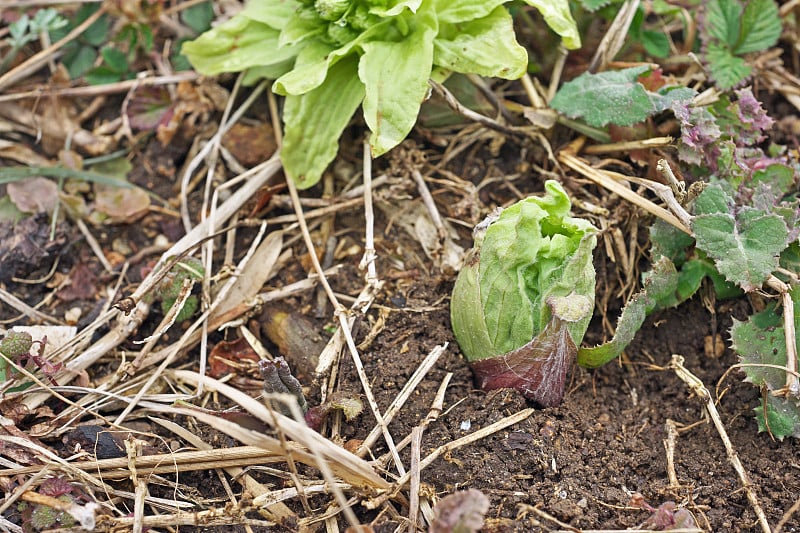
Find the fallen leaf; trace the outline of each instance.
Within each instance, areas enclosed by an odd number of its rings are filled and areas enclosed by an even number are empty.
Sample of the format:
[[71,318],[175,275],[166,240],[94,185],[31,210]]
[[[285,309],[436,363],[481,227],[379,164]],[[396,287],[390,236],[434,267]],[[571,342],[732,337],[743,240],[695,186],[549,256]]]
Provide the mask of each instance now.
[[22,219],[15,223],[11,221],[0,221],[0,282],[8,282],[19,272],[23,272],[27,275],[43,267],[46,260],[59,253],[67,243],[67,238],[63,225],[59,224],[56,229],[55,239],[50,240],[50,230],[49,217],[42,212]]
[[489,508],[490,503],[488,498],[481,491],[474,489],[470,489],[463,491],[455,492],[445,497],[434,506],[434,520],[428,533],[475,533],[483,527],[484,517]]
[[87,262],[80,262],[74,266],[69,275],[70,283],[68,285],[57,292],[57,297],[64,302],[70,302],[78,300],[93,300],[96,295],[96,277],[94,273]]
[[250,368],[255,369],[260,358],[247,341],[245,338],[239,338],[233,341],[223,341],[216,344],[211,351],[209,358],[209,375],[215,378],[220,378],[228,374],[235,373],[241,373],[243,368]]
[[24,213],[52,212],[57,204],[58,200],[58,186],[54,181],[40,177],[35,177],[14,182],[7,184],[7,194],[16,207]]
[[302,377],[309,376],[314,372],[321,353],[327,343],[326,339],[319,335],[317,326],[299,313],[288,313],[276,307],[267,307],[262,314],[261,320],[263,333],[277,346],[280,352],[287,360],[298,376]]
[[146,214],[150,206],[150,198],[146,191],[140,188],[127,188],[96,185],[95,211],[103,215],[102,220],[106,224],[130,223],[134,222]]

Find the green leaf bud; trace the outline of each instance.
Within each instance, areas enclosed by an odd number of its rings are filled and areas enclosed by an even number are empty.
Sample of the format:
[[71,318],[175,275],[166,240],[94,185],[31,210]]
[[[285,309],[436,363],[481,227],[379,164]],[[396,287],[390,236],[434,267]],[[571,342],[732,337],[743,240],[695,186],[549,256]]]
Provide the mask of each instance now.
[[596,244],[596,229],[588,221],[570,216],[570,200],[561,186],[555,181],[547,181],[545,196],[527,198],[491,217],[476,228],[475,246],[457,279],[451,301],[451,316],[454,333],[464,356],[472,365],[479,383],[486,389],[505,387],[515,388],[541,405],[557,405],[563,395],[564,378],[587,329],[594,305],[595,273],[592,261],[592,251]]

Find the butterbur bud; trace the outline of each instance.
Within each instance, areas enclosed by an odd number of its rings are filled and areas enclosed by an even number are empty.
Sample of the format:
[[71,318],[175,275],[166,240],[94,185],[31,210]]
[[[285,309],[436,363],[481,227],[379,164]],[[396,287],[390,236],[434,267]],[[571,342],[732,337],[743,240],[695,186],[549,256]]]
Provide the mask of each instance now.
[[567,371],[575,358],[593,312],[596,274],[592,263],[592,251],[596,244],[596,229],[588,221],[570,216],[571,200],[556,181],[546,181],[544,196],[527,198],[490,217],[476,227],[474,247],[456,281],[451,300],[451,321],[456,338],[482,389],[513,388],[543,407],[556,406],[562,402]]
[[[292,374],[288,365],[284,358],[279,357],[272,361],[263,360],[259,361],[259,368],[264,384],[263,388],[265,393],[270,394],[276,393],[281,394],[288,394],[294,396],[302,412],[305,413],[308,408],[307,403],[304,397],[301,384]],[[276,402],[271,406],[286,416],[292,417],[292,412],[290,408],[280,402]]]

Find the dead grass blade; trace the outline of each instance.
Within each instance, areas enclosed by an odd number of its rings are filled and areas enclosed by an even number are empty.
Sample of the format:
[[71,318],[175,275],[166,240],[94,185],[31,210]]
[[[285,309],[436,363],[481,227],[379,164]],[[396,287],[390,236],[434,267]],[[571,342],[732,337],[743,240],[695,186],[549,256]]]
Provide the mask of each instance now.
[[[289,450],[295,460],[319,469],[316,459],[307,450],[313,449],[319,451],[328,462],[332,470],[345,481],[356,486],[367,487],[377,490],[387,490],[391,485],[375,473],[370,464],[331,442],[318,433],[302,423],[270,410],[266,406],[244,393],[212,378],[183,370],[176,370],[169,372],[178,380],[197,386],[202,381],[209,390],[217,392],[225,396],[271,427],[279,425],[281,430],[299,446]],[[247,443],[281,455],[286,453],[279,440],[245,428],[237,424],[224,421],[218,417],[186,409],[171,408],[182,414],[195,417]]]
[[562,151],[558,156],[559,161],[566,166],[574,170],[597,184],[618,195],[628,201],[690,235],[690,229],[674,214],[637,194],[632,190],[619,183],[616,178],[626,178],[619,174],[596,169],[578,157],[566,151]]

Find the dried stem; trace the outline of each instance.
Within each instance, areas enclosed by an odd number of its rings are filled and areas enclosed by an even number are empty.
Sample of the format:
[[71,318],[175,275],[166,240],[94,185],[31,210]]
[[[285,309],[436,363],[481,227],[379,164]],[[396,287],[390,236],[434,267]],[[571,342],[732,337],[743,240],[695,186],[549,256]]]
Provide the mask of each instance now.
[[686,383],[692,393],[701,399],[708,414],[715,426],[724,445],[728,459],[740,479],[741,484],[754,511],[763,532],[772,533],[765,514],[758,501],[757,495],[737,454],[730,440],[709,392],[701,380],[683,366],[684,358],[679,355],[673,355],[670,365],[678,377]]

